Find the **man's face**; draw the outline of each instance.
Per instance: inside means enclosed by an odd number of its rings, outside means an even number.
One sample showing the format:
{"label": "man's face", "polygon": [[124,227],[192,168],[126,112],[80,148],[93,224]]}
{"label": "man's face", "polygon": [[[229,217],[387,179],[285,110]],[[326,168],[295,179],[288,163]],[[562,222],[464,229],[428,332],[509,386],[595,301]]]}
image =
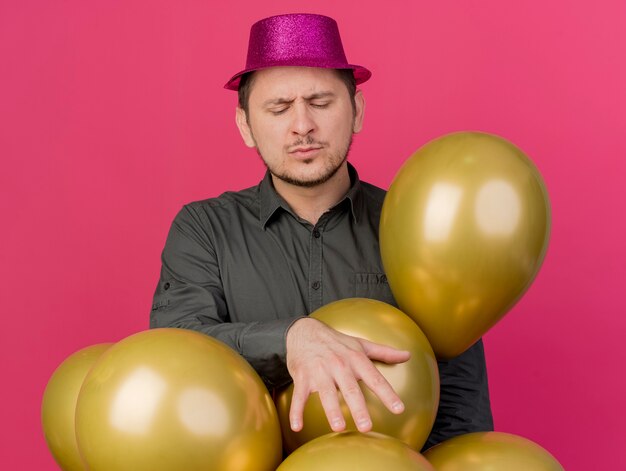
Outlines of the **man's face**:
{"label": "man's face", "polygon": [[251,147],[255,147],[273,176],[291,184],[308,187],[316,186],[330,179],[345,162],[353,134],[360,131],[362,126],[364,103],[361,93],[357,91],[355,98],[356,107],[353,109],[347,88],[334,70],[318,68],[298,67],[276,67],[255,72],[249,98],[249,108],[247,120],[243,109],[237,108],[237,123],[245,143]]}

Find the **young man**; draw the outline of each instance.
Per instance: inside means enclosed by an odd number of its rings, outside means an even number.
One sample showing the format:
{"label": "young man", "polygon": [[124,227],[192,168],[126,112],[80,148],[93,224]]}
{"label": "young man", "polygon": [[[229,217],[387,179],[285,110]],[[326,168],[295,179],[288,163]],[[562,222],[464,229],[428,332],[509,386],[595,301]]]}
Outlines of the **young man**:
{"label": "young man", "polygon": [[[346,427],[336,392],[340,390],[360,431],[370,431],[372,423],[357,381],[365,383],[393,413],[402,413],[404,405],[371,360],[395,363],[406,361],[409,353],[339,333],[306,315],[327,303],[347,297],[369,297],[396,305],[383,272],[378,243],[378,225],[385,191],[360,181],[355,169],[346,161],[353,134],[361,131],[366,103],[356,85],[370,78],[369,70],[346,61],[336,22],[326,16],[297,14],[276,16],[262,20],[252,26],[246,69],[233,77],[225,87],[239,92],[236,122],[245,144],[255,148],[269,169],[260,185],[185,206],[173,222],[163,254],[161,277],[156,290],[150,327],[182,327],[203,332],[229,344],[249,361],[270,388],[295,382],[290,418],[292,429],[301,430],[303,406],[311,392],[318,392],[332,430],[339,431]],[[441,401],[435,425],[426,447],[461,433],[493,429],[482,345],[480,341],[457,359],[440,363]]]}

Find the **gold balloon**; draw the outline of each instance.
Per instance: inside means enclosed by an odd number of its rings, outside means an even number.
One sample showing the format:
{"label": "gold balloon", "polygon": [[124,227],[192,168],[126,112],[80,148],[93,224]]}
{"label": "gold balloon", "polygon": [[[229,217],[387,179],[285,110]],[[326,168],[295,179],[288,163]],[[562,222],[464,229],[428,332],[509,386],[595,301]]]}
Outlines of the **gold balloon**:
{"label": "gold balloon", "polygon": [[86,377],[78,399],[76,414],[76,432],[80,451],[91,471],[234,471],[274,471],[282,456],[280,429],[272,399],[258,375],[242,357],[224,344],[206,335],[183,329],[155,329],[133,335],[117,343],[106,352]]}
{"label": "gold balloon", "polygon": [[477,432],[455,437],[430,448],[424,455],[437,471],[549,471],[564,471],[564,469],[554,457],[539,445],[525,438],[510,434],[498,432]]}
{"label": "gold balloon", "polygon": [[302,446],[293,453],[280,465],[276,471],[346,471],[350,470],[369,471],[389,470],[394,471],[435,471],[424,457],[399,440],[377,433],[342,432],[329,434],[318,438]]}
{"label": "gold balloon", "polygon": [[380,228],[381,256],[391,289],[401,309],[416,321],[425,333],[438,357],[444,359],[454,358],[471,346],[507,312],[529,287],[543,261],[549,237],[550,215],[548,196],[542,178],[531,161],[513,144],[497,136],[476,132],[460,132],[444,136],[428,143],[407,160],[393,181],[383,205]]}
{"label": "gold balloon", "polygon": [[[411,352],[411,358],[407,362],[393,365],[374,362],[405,404],[404,412],[398,415],[392,414],[366,386],[361,386],[372,421],[372,430],[399,439],[418,451],[426,441],[434,423],[439,402],[439,379],[437,362],[428,341],[417,325],[406,315],[391,305],[376,300],[360,298],[350,298],[327,304],[310,315],[340,332]],[[299,432],[292,431],[289,422],[289,413],[293,391],[293,384],[277,393],[276,402],[283,435],[284,446],[289,452],[315,438],[332,432],[317,393],[310,396],[304,409],[303,418],[303,429]],[[346,420],[346,430],[357,430],[346,402],[340,397],[341,410]]]}
{"label": "gold balloon", "polygon": [[47,384],[43,397],[41,413],[42,425],[46,441],[53,456],[62,470],[67,471],[82,471],[86,470],[78,449],[75,431],[75,411],[79,391],[88,372],[96,361],[112,344],[104,343],[90,346],[77,351],[65,359],[54,372]]}

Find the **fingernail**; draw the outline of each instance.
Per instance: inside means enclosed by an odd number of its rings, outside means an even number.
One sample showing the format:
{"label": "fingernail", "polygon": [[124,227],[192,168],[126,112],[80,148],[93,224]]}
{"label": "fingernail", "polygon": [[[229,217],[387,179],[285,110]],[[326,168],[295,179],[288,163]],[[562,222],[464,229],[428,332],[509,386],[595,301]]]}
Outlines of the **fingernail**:
{"label": "fingernail", "polygon": [[358,428],[361,429],[366,428],[371,426],[371,421],[367,419],[362,419],[358,421]]}
{"label": "fingernail", "polygon": [[292,420],[294,421],[291,421],[291,426],[292,430],[299,430],[300,426],[300,422],[296,420]]}
{"label": "fingernail", "polygon": [[404,409],[404,404],[400,401],[393,403],[392,408],[393,412],[402,412]]}
{"label": "fingernail", "polygon": [[333,429],[340,428],[343,426],[343,421],[340,419],[335,419],[332,421],[332,425]]}

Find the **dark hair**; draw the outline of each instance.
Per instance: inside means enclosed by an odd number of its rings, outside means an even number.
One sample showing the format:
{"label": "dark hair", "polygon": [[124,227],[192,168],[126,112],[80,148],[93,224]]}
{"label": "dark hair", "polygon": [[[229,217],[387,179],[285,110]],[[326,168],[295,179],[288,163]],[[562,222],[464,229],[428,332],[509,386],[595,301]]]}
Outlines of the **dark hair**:
{"label": "dark hair", "polygon": [[[243,109],[246,115],[246,119],[248,117],[249,101],[249,97],[253,82],[254,82],[254,72],[249,72],[241,76],[238,91],[238,99],[239,107]],[[338,76],[345,85],[348,91],[353,109],[353,113],[356,113],[355,95],[356,91],[356,83],[352,69],[334,69],[337,73]]]}

